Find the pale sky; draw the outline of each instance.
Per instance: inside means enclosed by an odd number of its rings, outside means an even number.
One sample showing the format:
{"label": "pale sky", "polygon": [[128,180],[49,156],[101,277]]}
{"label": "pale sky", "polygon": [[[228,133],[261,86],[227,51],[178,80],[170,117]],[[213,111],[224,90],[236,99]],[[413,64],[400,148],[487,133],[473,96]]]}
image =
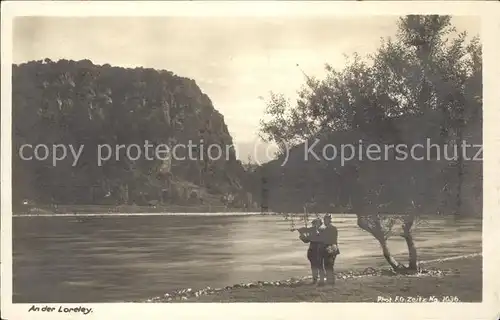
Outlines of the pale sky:
{"label": "pale sky", "polygon": [[[324,64],[328,63],[337,68],[342,68],[344,61],[343,54],[351,54],[355,51],[363,55],[375,51],[382,37],[393,36],[396,31],[396,16],[386,16],[359,18],[344,18],[332,16],[313,18],[267,18],[229,17],[213,18],[187,17],[157,18],[147,17],[76,18],[30,17],[16,19],[14,27],[14,63],[50,58],[51,60],[66,59],[78,60],[89,59],[95,64],[106,64],[125,67],[142,67],[169,70],[180,76],[192,78],[211,99],[215,108],[223,114],[241,159],[246,160],[249,154],[254,158],[263,156],[254,152],[252,147],[256,138],[260,120],[264,114],[265,104],[258,96],[268,97],[270,91],[284,94],[293,101],[305,80],[301,68],[307,75],[321,77],[324,73]],[[467,31],[473,35],[480,34],[480,19],[475,17],[454,17],[453,24],[461,31]]]}

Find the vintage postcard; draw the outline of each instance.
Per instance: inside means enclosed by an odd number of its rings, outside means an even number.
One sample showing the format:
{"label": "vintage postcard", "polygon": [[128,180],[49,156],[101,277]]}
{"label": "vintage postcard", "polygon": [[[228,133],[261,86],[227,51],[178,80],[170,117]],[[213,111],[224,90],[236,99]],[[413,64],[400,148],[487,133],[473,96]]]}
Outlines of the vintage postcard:
{"label": "vintage postcard", "polygon": [[345,319],[500,319],[499,243],[500,155],[499,107],[500,3],[495,1],[365,2],[209,1],[129,2],[18,2],[2,2],[1,211],[1,319],[27,319],[302,319],[310,317]]}

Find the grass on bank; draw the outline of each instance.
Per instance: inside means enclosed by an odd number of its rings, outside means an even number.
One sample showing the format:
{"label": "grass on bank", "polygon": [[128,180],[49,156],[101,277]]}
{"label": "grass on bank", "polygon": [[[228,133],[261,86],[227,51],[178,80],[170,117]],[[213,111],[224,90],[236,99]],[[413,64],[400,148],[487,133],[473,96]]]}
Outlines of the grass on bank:
{"label": "grass on bank", "polygon": [[384,275],[380,276],[372,276],[350,279],[337,279],[334,287],[329,286],[319,287],[307,284],[294,287],[280,286],[276,287],[234,288],[230,290],[219,292],[209,295],[190,298],[184,302],[377,302],[378,297],[390,298],[394,301],[396,297],[415,298],[420,297],[424,298],[435,297],[441,301],[446,297],[458,298],[459,302],[482,302],[482,256],[431,263],[423,266],[427,269],[438,269],[446,272],[443,277],[433,276],[427,276],[417,277]]}

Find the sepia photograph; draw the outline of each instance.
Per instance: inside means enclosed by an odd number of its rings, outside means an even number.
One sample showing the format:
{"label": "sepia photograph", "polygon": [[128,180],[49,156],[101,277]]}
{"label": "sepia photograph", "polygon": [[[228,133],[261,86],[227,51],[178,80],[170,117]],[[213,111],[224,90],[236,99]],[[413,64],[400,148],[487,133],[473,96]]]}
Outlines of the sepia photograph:
{"label": "sepia photograph", "polygon": [[[483,55],[487,55],[480,11],[461,14],[408,12],[338,15],[330,3],[330,12],[230,15],[219,2],[210,15],[169,14],[165,8],[164,15],[114,14],[111,10],[93,14],[23,14],[12,9],[9,26],[11,49],[7,61],[2,40],[2,82],[7,68],[9,85],[2,83],[2,300],[11,293],[10,302],[2,302],[2,319],[28,319],[87,316],[107,318],[98,311],[100,304],[131,305],[140,310],[158,302],[168,315],[169,306],[191,304],[192,310],[209,303],[260,303],[271,306],[291,303],[359,303],[446,303],[456,305],[495,301],[485,296],[484,219],[493,213],[485,207],[483,134],[494,134],[483,126]],[[6,314],[5,306],[20,305],[24,315]],[[301,5],[277,4],[274,12]],[[484,312],[495,318],[490,305]],[[3,21],[2,37],[8,32]]]}

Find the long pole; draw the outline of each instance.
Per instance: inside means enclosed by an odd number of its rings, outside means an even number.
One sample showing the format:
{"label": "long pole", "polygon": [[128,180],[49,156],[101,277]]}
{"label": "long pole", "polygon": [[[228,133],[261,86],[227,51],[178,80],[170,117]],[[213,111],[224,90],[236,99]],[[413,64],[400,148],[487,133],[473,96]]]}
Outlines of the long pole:
{"label": "long pole", "polygon": [[308,217],[307,206],[308,205],[304,206],[304,220],[305,226],[307,229],[308,225]]}

